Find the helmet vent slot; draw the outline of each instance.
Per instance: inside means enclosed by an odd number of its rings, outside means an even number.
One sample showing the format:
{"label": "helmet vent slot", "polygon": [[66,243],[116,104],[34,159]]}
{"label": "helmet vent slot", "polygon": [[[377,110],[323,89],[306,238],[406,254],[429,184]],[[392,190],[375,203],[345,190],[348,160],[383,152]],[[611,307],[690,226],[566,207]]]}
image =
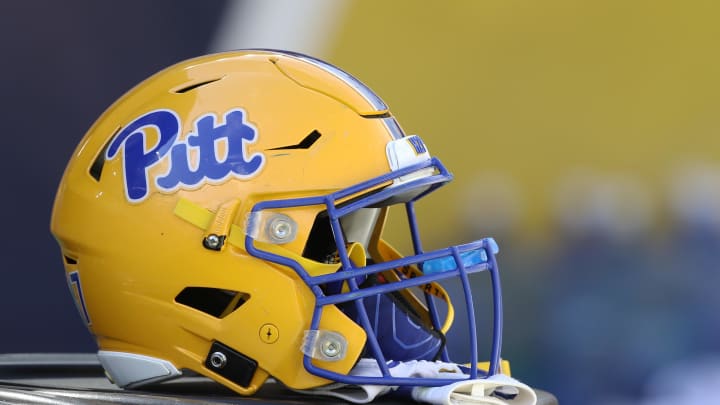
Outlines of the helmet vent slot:
{"label": "helmet vent slot", "polygon": [[390,113],[386,111],[386,112],[377,113],[363,114],[360,115],[364,118],[372,119],[381,118],[390,118],[391,114]]}
{"label": "helmet vent slot", "polygon": [[214,82],[221,80],[221,78],[217,78],[209,80],[208,80],[196,83],[194,83],[182,88],[174,90],[174,92],[178,94],[182,94],[203,86],[207,85]]}
{"label": "helmet vent slot", "polygon": [[186,287],[175,297],[175,301],[180,304],[185,305],[212,316],[216,318],[223,318],[236,310],[246,302],[250,298],[249,294],[237,291],[216,288],[202,287]]}
{"label": "helmet vent slot", "polygon": [[110,143],[115,137],[121,129],[123,127],[118,127],[108,139],[99,154],[97,155],[89,169],[89,173],[95,180],[99,182],[101,177],[103,166],[104,166],[106,153]]}
{"label": "helmet vent slot", "polygon": [[77,264],[77,260],[65,255],[64,258],[65,262],[70,265],[74,265]]}
{"label": "helmet vent slot", "polygon": [[304,138],[298,143],[294,145],[290,145],[272,148],[267,150],[278,150],[301,149],[308,149],[321,137],[321,133],[317,130],[313,130]]}

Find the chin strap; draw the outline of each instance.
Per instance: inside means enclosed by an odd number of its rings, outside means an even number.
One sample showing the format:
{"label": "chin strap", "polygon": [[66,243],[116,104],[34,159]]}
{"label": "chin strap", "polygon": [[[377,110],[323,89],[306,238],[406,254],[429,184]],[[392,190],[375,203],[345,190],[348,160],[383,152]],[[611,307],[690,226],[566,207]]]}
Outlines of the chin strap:
{"label": "chin strap", "polygon": [[[390,370],[392,377],[410,377],[452,379],[456,379],[460,381],[445,386],[433,387],[413,387],[406,389],[395,386],[373,385],[357,385],[335,384],[309,390],[298,390],[297,392],[306,394],[336,397],[353,403],[362,404],[370,403],[377,397],[390,393],[404,396],[421,403],[444,405],[535,405],[537,401],[536,393],[528,386],[506,375],[498,374],[485,378],[469,380],[456,363],[432,362],[424,361],[394,362]],[[375,359],[361,359],[351,371],[350,376],[378,377],[382,375]]]}
{"label": "chin strap", "polygon": [[490,405],[503,405],[507,404],[518,405],[535,405],[537,401],[535,392],[528,386],[508,376],[499,373],[485,379],[466,380],[440,387],[415,387],[412,391],[412,398],[419,402],[433,404],[454,404],[461,405],[465,404]]}

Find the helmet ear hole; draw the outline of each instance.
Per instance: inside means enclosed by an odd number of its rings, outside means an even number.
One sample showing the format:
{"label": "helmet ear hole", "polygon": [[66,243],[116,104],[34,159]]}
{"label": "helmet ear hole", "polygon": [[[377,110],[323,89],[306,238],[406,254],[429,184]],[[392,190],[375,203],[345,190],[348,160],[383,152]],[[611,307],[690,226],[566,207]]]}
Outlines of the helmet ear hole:
{"label": "helmet ear hole", "polygon": [[204,287],[186,287],[175,297],[175,301],[180,304],[185,305],[217,318],[223,318],[236,310],[250,299],[250,295],[246,293],[224,289]]}

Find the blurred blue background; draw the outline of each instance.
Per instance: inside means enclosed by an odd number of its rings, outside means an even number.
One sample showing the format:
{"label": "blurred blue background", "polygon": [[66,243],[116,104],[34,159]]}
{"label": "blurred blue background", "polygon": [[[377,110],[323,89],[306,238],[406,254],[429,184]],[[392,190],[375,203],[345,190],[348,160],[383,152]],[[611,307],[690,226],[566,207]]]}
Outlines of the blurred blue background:
{"label": "blurred blue background", "polygon": [[[48,229],[53,197],[69,155],[97,116],[131,86],[171,63],[208,52],[247,47],[285,48],[328,60],[361,79],[385,99],[407,133],[418,133],[455,175],[457,180],[422,202],[417,209],[428,247],[438,247],[493,235],[499,243],[505,305],[504,357],[511,361],[514,377],[553,393],[565,404],[708,404],[720,385],[718,264],[720,239],[720,55],[718,51],[720,4],[708,1],[667,2],[467,1],[421,4],[411,1],[375,2],[322,0],[224,1],[12,1],[0,2],[0,39],[3,130],[0,166],[5,179],[2,249],[4,282],[0,283],[0,352],[94,351],[94,344],[76,313],[65,283],[59,251]],[[401,240],[402,226],[391,222],[390,234]],[[478,303],[485,303],[485,288],[477,285]]]}

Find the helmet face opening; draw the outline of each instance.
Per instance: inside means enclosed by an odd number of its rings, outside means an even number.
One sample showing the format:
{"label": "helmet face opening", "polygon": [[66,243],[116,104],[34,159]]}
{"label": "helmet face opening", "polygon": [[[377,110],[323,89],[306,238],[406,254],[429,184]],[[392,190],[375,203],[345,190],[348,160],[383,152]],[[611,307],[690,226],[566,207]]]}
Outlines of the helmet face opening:
{"label": "helmet face opening", "polygon": [[[460,278],[466,297],[466,307],[471,334],[475,334],[475,320],[468,276],[473,273],[489,271],[493,282],[493,295],[496,302],[494,314],[495,326],[489,370],[484,375],[496,373],[499,367],[501,307],[496,261],[497,245],[490,239],[428,252],[423,251],[414,212],[414,203],[450,180],[451,176],[437,159],[431,158],[421,163],[412,165],[324,196],[294,199],[264,201],[253,206],[253,213],[292,207],[324,205],[325,209],[315,219],[303,255],[309,260],[331,264],[339,263],[339,268],[329,273],[318,273],[276,250],[263,249],[250,234],[246,238],[246,250],[254,256],[292,268],[311,289],[316,299],[313,317],[303,343],[304,366],[308,372],[335,381],[351,384],[416,385],[441,385],[449,382],[441,379],[396,378],[390,374],[388,366],[392,361],[433,360],[449,361],[444,338],[453,318],[452,302],[438,281],[451,278]],[[334,356],[343,356],[341,349],[345,343],[341,331],[322,330],[319,326],[323,307],[336,306],[366,331],[367,343],[362,355],[375,359],[383,373],[382,377],[341,375],[318,366],[313,360],[332,361]],[[387,207],[391,203],[405,204],[415,255],[403,257],[381,238]],[[378,185],[410,176],[411,180],[378,189]],[[471,344],[471,364],[477,364],[477,342]],[[443,320],[436,304],[439,299],[447,305]],[[328,345],[338,351],[332,356],[323,352]],[[474,368],[469,372],[476,376],[484,373]]]}

